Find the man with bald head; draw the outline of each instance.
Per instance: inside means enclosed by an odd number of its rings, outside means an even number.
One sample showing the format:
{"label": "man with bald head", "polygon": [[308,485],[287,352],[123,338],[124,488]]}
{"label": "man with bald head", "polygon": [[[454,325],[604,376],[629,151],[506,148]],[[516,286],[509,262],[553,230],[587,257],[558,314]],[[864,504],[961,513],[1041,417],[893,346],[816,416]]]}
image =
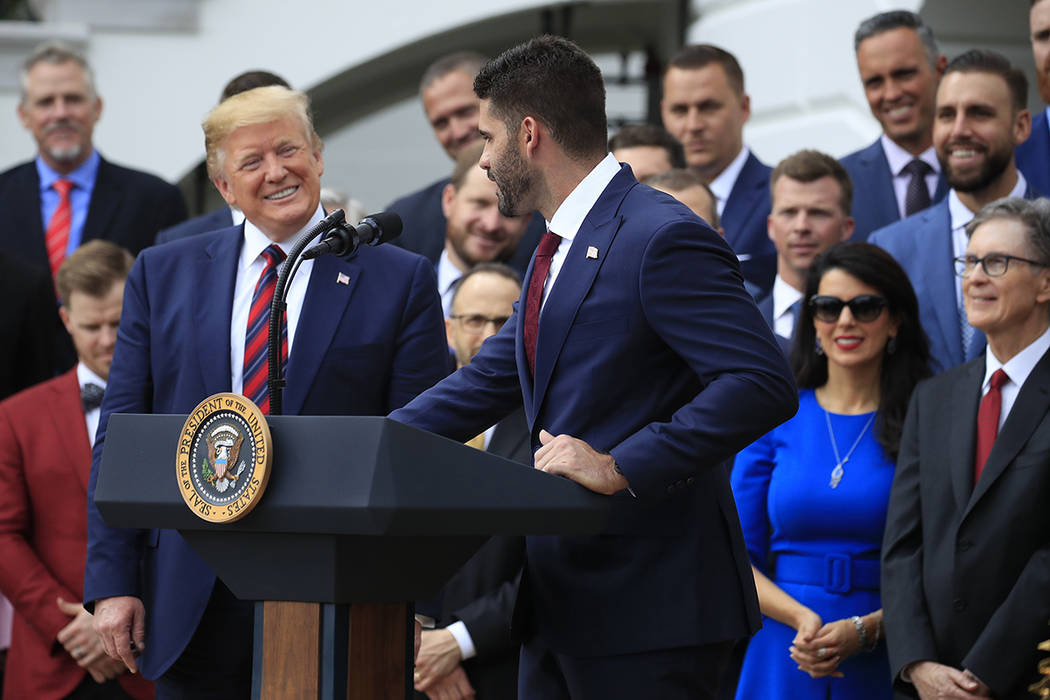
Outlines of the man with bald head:
{"label": "man with bald head", "polygon": [[[157,699],[247,698],[251,686],[252,604],[237,600],[176,531],[139,531],[107,527],[93,501],[109,416],[115,413],[189,413],[202,399],[220,392],[242,393],[268,414],[266,343],[258,338],[268,324],[274,277],[297,237],[321,221],[320,178],[323,171],[322,145],[312,125],[306,95],[280,86],[256,88],[227,99],[214,108],[203,123],[209,175],[226,202],[244,212],[244,224],[150,248],[139,257],[128,278],[123,312],[93,455],[88,508],[89,544],[83,591],[106,652],[156,682]],[[284,413],[307,415],[380,415],[402,405],[446,373],[447,354],[432,267],[422,258],[391,246],[364,247],[348,259],[326,256],[303,263],[288,286],[286,320],[287,349],[282,355]]]}

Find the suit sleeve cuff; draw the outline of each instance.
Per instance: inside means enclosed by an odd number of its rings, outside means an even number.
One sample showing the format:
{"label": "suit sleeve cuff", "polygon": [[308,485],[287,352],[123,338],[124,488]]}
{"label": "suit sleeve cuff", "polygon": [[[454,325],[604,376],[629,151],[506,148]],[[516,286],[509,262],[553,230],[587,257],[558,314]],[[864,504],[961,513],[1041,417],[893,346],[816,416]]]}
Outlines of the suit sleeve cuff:
{"label": "suit sleeve cuff", "polygon": [[461,660],[466,660],[474,657],[477,653],[471,636],[465,624],[461,620],[453,623],[446,628],[452,635],[456,641],[461,651]]}

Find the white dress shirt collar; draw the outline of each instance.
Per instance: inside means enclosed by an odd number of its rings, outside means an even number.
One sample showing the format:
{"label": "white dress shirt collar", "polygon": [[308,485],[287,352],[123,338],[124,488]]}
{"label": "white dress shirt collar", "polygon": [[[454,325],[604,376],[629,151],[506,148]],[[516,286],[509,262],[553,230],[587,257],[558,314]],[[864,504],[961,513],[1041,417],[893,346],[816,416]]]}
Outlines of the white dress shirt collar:
{"label": "white dress shirt collar", "polygon": [[[242,246],[239,269],[245,270],[261,255],[264,250],[275,242],[250,221],[244,219],[244,245]],[[320,204],[306,225],[299,230],[296,234],[277,244],[286,255],[291,251],[299,235],[316,225],[325,217],[323,209]],[[304,265],[309,261],[304,261]]]}
{"label": "white dress shirt collar", "polygon": [[565,241],[572,241],[592,208],[613,178],[621,169],[619,162],[609,152],[569,194],[555,212],[551,220],[547,222],[548,229],[559,236]]}
{"label": "white dress shirt collar", "polygon": [[932,145],[916,157],[900,146],[883,133],[880,140],[892,175],[898,177],[903,174],[903,170],[913,159],[917,158],[927,163],[936,175],[941,172],[941,167],[936,155],[936,151]]}
{"label": "white dress shirt collar", "polygon": [[100,386],[105,389],[107,382],[81,362],[78,362],[76,370],[79,385],[82,389],[87,384],[92,383]]}
{"label": "white dress shirt collar", "polygon": [[727,201],[730,196],[735,183],[751,152],[747,146],[743,146],[735,158],[722,172],[708,184],[717,201],[717,208],[719,216],[723,214]]}
{"label": "white dress shirt collar", "polygon": [[[79,386],[82,394],[84,386],[90,383],[98,385],[105,389],[107,382],[81,362],[77,362],[76,371]],[[100,407],[96,407],[90,411],[84,412],[85,422],[89,443],[93,447],[95,441],[96,433],[100,416]]]}
{"label": "white dress shirt collar", "polygon": [[[962,202],[954,188],[949,191],[948,199],[949,211],[951,219],[951,225],[953,232],[963,228],[974,218],[975,214]],[[1007,196],[1012,197],[1024,197],[1027,187],[1026,181],[1022,173],[1018,169],[1017,174],[1018,179],[1015,185],[1011,191]]]}
{"label": "white dress shirt collar", "polygon": [[1001,388],[1002,403],[1000,412],[999,427],[1003,425],[1023,385],[1035,367],[1050,348],[1050,327],[1046,331],[1028,346],[1005,363],[1001,363],[992,351],[990,346],[986,346],[985,357],[986,368],[982,388],[982,396],[988,392],[992,375],[999,369],[1003,369],[1009,380]]}
{"label": "white dress shirt collar", "polygon": [[438,261],[436,273],[438,290],[441,297],[444,314],[447,319],[451,313],[451,303],[455,285],[458,281],[465,273],[460,270],[453,264],[448,254],[447,250],[443,249]]}
{"label": "white dress shirt collar", "polygon": [[775,278],[772,290],[773,300],[773,316],[774,320],[779,318],[785,314],[790,314],[790,309],[793,304],[803,297],[803,293],[788,284],[778,273]]}

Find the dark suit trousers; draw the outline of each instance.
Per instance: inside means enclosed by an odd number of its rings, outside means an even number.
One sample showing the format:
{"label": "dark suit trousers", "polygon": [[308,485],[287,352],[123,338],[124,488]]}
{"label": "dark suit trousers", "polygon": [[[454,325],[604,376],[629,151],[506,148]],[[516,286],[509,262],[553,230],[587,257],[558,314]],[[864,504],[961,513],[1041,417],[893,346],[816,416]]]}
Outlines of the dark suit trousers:
{"label": "dark suit trousers", "polygon": [[65,700],[134,700],[130,694],[126,693],[118,681],[114,679],[101,684],[96,683],[88,673],[80,684],[67,696]]}
{"label": "dark suit trousers", "polygon": [[662,700],[716,700],[719,682],[733,646],[729,641],[697,646],[604,657],[573,657],[553,652],[534,636],[522,646],[519,668],[518,695],[520,700],[606,700],[646,698],[658,698]]}
{"label": "dark suit trousers", "polygon": [[189,644],[172,666],[155,683],[155,700],[247,700],[251,694],[253,635],[253,603],[236,599],[224,584],[217,580],[201,620]]}

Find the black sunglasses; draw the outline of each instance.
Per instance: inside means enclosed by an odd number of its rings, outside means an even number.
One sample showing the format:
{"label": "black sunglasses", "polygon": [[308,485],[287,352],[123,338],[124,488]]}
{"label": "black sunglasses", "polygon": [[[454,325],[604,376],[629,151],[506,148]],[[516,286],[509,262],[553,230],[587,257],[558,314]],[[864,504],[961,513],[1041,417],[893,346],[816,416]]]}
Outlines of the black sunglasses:
{"label": "black sunglasses", "polygon": [[859,322],[870,322],[876,320],[887,306],[888,302],[885,297],[878,295],[867,294],[858,296],[846,301],[833,296],[821,295],[812,297],[808,302],[813,315],[817,320],[830,323],[838,321],[843,307],[849,307],[852,317]]}

